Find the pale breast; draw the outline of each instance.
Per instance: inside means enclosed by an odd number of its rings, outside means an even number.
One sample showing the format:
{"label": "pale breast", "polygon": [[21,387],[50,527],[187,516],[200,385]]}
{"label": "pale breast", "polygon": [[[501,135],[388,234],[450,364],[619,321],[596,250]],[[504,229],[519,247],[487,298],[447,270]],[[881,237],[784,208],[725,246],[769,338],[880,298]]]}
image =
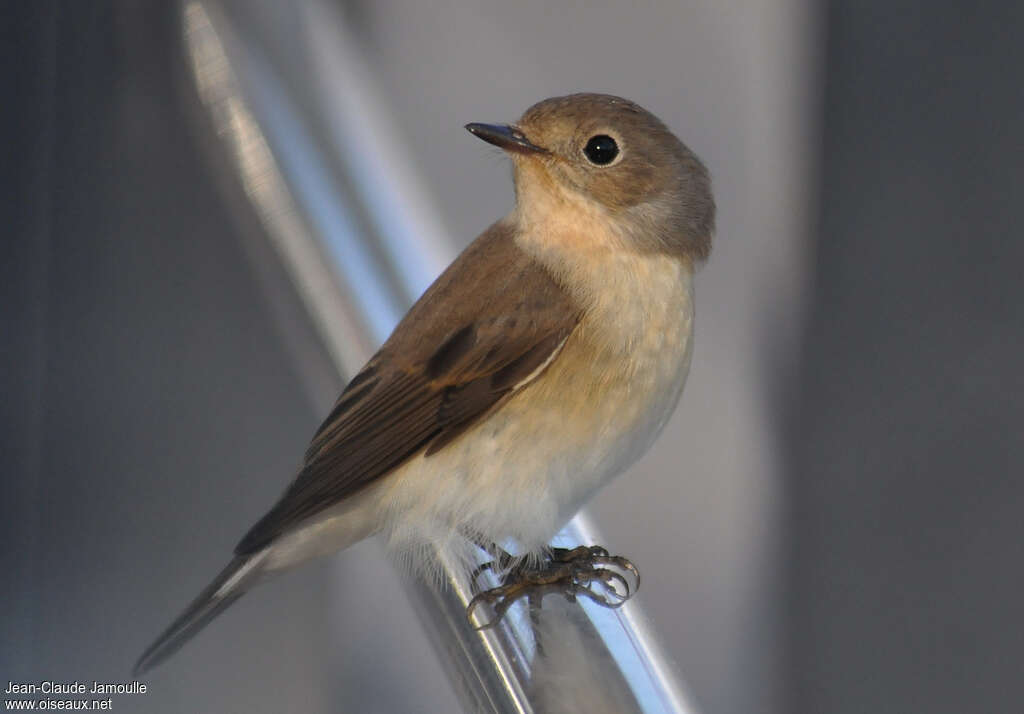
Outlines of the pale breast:
{"label": "pale breast", "polygon": [[471,531],[496,542],[514,538],[525,549],[536,549],[546,542],[600,486],[622,471],[645,452],[665,424],[679,398],[690,363],[693,310],[691,272],[684,264],[666,257],[632,255],[606,267],[606,287],[545,372],[475,427],[444,449],[428,457],[416,457],[381,484],[379,506],[390,514],[389,538],[399,549],[425,537],[433,542],[450,541],[452,532]]}
{"label": "pale breast", "polygon": [[[572,515],[596,489],[629,466],[646,451],[662,429],[678,402],[689,368],[692,351],[693,298],[691,269],[675,259],[658,255],[624,255],[615,260],[617,264],[602,271],[604,286],[559,360],[550,369],[559,371],[537,388],[548,390],[547,401],[562,414],[564,437],[574,446],[579,472],[566,474],[566,483],[558,489],[563,518]],[[565,396],[565,384],[583,397],[570,406]]]}

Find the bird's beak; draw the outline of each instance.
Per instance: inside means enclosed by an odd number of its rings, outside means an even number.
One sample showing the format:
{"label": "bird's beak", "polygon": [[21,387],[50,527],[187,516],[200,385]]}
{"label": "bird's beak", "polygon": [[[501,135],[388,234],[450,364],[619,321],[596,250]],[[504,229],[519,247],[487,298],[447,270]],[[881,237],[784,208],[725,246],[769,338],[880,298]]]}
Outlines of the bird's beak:
{"label": "bird's beak", "polygon": [[525,154],[548,154],[548,150],[534,144],[528,140],[521,130],[513,126],[507,125],[497,125],[478,123],[469,123],[465,127],[470,133],[487,142],[507,151]]}

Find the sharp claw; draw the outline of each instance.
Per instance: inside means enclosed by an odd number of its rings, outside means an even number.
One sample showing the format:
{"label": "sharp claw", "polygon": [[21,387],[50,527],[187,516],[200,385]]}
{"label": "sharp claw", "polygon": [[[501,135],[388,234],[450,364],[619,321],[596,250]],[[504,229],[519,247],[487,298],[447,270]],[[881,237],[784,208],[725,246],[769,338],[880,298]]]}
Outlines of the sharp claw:
{"label": "sharp claw", "polygon": [[468,618],[472,620],[473,613],[481,601],[481,596],[486,593],[481,593],[472,598],[472,599],[468,605],[466,613]]}
{"label": "sharp claw", "polygon": [[599,593],[595,592],[589,588],[584,586],[577,586],[574,592],[578,595],[582,595],[602,606],[610,609],[614,609],[620,606],[624,601],[615,602],[611,601]]}
{"label": "sharp claw", "polygon": [[[490,601],[492,599],[491,594],[494,591],[487,591],[478,594],[471,600],[467,607],[466,614],[468,619],[472,622],[473,618],[473,614],[480,603],[486,600]],[[486,621],[482,624],[478,625],[474,625],[474,630],[481,631],[491,628],[499,622],[501,618],[497,613],[498,608],[496,607],[496,615],[493,619]]]}
{"label": "sharp claw", "polygon": [[[632,595],[630,587],[625,577],[618,573],[613,571],[605,571],[601,578],[603,582],[610,592],[617,598],[624,600],[628,599]],[[621,583],[623,592],[619,592],[618,588],[614,586],[614,583]]]}
{"label": "sharp claw", "polygon": [[639,589],[640,581],[640,573],[634,564],[626,558],[619,556],[600,556],[594,558],[594,562],[598,564],[611,565],[626,571],[632,574],[635,580],[635,584],[632,589],[634,592]]}
{"label": "sharp claw", "polygon": [[[528,595],[530,605],[539,607],[544,594],[560,592],[572,603],[581,595],[602,606],[613,609],[621,607],[639,588],[640,578],[639,571],[632,562],[622,556],[612,556],[602,546],[580,546],[572,549],[552,548],[548,551],[547,563],[531,567],[507,554],[477,568],[472,572],[471,583],[474,590],[478,587],[477,580],[484,572],[503,570],[503,585],[474,595],[467,607],[467,616],[471,621],[481,602],[493,605],[494,617],[482,625],[474,625],[477,631],[493,628],[514,604]],[[624,573],[632,574],[634,581],[632,586]],[[600,587],[601,593],[593,589],[592,585]]]}

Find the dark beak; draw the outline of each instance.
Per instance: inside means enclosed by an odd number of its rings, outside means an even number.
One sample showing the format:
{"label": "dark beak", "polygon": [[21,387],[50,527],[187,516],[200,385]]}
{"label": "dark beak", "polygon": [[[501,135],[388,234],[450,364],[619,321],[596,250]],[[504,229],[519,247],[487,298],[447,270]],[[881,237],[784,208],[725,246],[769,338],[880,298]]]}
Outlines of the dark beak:
{"label": "dark beak", "polygon": [[549,150],[531,143],[519,129],[508,125],[495,125],[479,123],[471,123],[464,126],[469,132],[485,141],[508,151],[525,154],[546,154]]}

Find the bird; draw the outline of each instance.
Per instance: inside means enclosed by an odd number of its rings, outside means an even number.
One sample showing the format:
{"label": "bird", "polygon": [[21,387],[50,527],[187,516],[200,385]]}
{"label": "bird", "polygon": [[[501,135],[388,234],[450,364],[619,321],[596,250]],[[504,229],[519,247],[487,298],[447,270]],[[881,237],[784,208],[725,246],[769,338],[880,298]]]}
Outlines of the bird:
{"label": "bird", "polygon": [[548,541],[598,489],[631,465],[650,447],[675,409],[688,374],[693,350],[694,274],[709,258],[716,213],[709,173],[702,161],[658,118],[632,101],[608,94],[582,93],[540,100],[512,124],[467,123],[468,132],[497,147],[512,160],[516,206],[473,241],[415,303],[369,362],[351,379],[312,438],[296,477],[269,511],[242,537],[229,564],[140,657],[133,672],[138,677],[165,659],[252,587],[297,565],[378,534],[397,558],[429,578],[427,550],[441,548],[470,569],[477,547],[507,556],[506,544],[519,554],[506,587],[491,598],[520,593],[544,579],[530,578],[577,560],[576,577],[610,562],[633,569],[598,546],[553,553]]}

